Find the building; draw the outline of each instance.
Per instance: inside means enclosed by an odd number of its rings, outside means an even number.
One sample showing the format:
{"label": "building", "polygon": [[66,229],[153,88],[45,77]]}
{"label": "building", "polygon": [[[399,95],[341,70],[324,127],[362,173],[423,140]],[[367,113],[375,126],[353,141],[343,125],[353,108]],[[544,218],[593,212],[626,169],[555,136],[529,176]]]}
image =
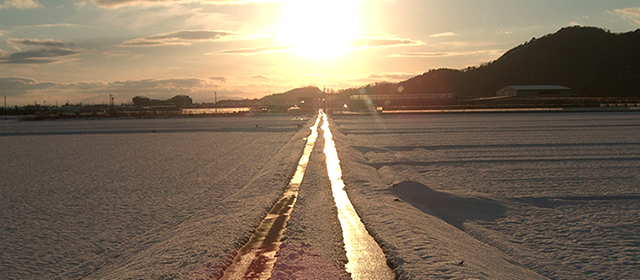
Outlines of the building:
{"label": "building", "polygon": [[513,85],[511,86],[506,86],[501,89],[497,92],[497,96],[505,96],[524,97],[529,98],[552,97],[572,97],[571,88],[566,87],[557,85]]}
{"label": "building", "polygon": [[147,97],[139,96],[135,96],[137,97],[133,97],[132,99],[134,106],[141,107],[146,107],[150,106],[150,99]]}
{"label": "building", "polygon": [[192,99],[189,96],[185,95],[177,95],[170,99],[169,99],[175,106],[179,108],[183,108],[192,107],[193,103]]}

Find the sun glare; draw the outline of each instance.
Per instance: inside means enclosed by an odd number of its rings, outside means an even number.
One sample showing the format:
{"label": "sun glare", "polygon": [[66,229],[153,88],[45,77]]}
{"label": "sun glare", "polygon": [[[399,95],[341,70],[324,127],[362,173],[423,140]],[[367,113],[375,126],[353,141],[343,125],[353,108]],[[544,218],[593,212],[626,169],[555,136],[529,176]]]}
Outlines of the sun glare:
{"label": "sun glare", "polygon": [[297,52],[307,57],[322,58],[334,57],[347,52],[349,47],[349,42],[357,38],[359,32],[358,23],[358,4],[359,0],[291,0],[284,3],[285,7],[279,32],[280,39],[284,44],[293,46]]}

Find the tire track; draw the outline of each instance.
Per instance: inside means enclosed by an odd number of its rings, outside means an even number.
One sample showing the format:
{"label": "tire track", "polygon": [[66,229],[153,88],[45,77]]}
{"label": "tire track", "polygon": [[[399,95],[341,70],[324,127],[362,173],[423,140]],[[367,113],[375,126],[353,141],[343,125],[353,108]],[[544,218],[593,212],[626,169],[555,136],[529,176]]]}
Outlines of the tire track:
{"label": "tire track", "polygon": [[276,259],[275,255],[279,249],[281,239],[287,223],[296,201],[299,189],[301,183],[313,149],[318,136],[318,128],[321,119],[319,115],[315,123],[311,128],[311,133],[307,138],[307,142],[294,174],[280,200],[273,206],[250,239],[240,250],[230,266],[225,271],[222,279],[268,279],[271,275]]}

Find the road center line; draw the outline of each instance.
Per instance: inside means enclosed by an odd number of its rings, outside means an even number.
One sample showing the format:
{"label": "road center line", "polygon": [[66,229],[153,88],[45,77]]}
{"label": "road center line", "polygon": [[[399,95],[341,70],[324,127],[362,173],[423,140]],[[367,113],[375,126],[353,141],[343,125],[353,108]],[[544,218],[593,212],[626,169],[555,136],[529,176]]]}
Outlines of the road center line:
{"label": "road center line", "polygon": [[311,128],[311,132],[307,139],[302,156],[299,161],[295,172],[293,176],[279,201],[273,206],[249,240],[240,250],[230,266],[225,271],[221,279],[266,279],[270,278],[276,260],[275,256],[280,247],[282,235],[285,229],[286,225],[296,201],[300,185],[304,176],[311,154],[318,136],[318,127],[321,119],[320,114]]}
{"label": "road center line", "polygon": [[345,266],[347,271],[351,274],[352,279],[356,280],[365,279],[369,280],[374,279],[395,279],[395,276],[387,264],[383,251],[368,232],[359,217],[350,201],[346,192],[344,189],[345,185],[342,179],[342,173],[339,159],[326,114],[322,111],[319,115],[323,118],[323,123],[321,127],[325,141],[324,150],[329,178],[331,182],[332,191],[338,213],[338,217],[342,228],[344,241],[348,262]]}

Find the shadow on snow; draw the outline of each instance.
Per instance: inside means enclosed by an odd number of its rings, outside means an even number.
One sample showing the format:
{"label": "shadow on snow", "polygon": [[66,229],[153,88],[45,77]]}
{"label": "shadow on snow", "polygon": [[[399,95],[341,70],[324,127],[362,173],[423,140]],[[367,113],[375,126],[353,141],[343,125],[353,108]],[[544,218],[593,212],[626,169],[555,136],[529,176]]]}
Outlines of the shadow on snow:
{"label": "shadow on snow", "polygon": [[460,196],[444,192],[440,192],[432,189],[427,186],[417,182],[404,181],[392,186],[398,197],[424,212],[435,216],[460,229],[465,221],[472,221],[476,220],[491,221],[505,216],[506,207],[496,201],[484,198]]}

